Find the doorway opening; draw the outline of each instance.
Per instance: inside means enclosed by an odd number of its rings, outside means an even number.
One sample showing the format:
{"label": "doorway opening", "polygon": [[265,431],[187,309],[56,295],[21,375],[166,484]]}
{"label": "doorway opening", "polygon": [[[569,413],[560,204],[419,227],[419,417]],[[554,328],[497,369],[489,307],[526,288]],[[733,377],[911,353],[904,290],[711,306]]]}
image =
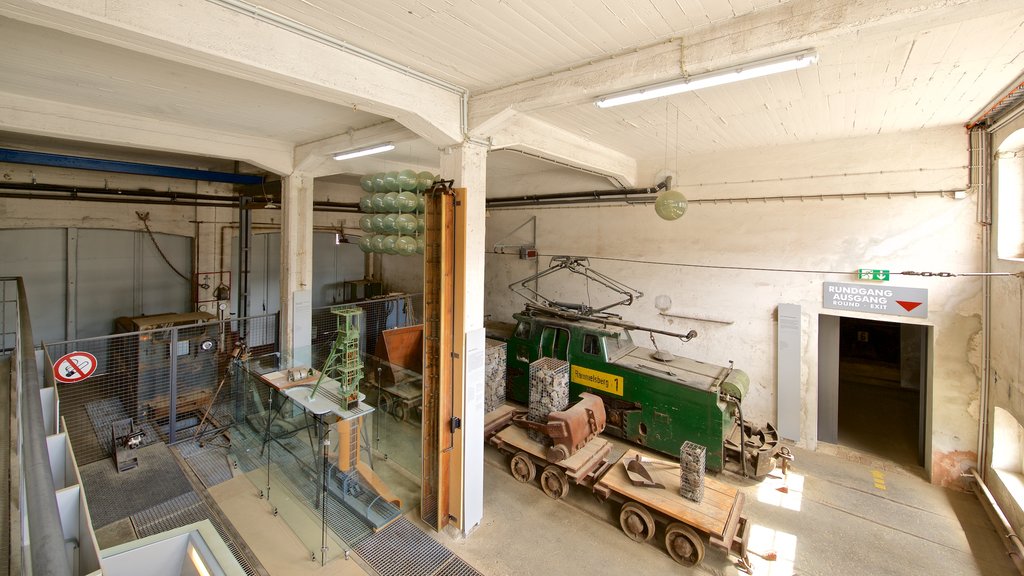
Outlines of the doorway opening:
{"label": "doorway opening", "polygon": [[925,465],[929,326],[855,318],[821,316],[821,343],[819,395],[832,399],[829,405],[819,405],[819,420],[831,421],[820,427],[818,438],[881,457],[903,466],[914,467]]}

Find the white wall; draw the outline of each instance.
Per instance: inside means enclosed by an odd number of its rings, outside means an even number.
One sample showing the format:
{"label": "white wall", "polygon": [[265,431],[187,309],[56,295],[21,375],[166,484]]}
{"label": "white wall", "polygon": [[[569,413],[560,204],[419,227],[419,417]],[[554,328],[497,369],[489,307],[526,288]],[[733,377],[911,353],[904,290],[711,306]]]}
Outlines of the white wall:
{"label": "white wall", "polygon": [[[1015,418],[1017,424],[1024,424],[1024,334],[1024,303],[1022,299],[1024,281],[1021,276],[1009,277],[996,277],[992,279],[991,318],[991,361],[990,402],[988,442],[990,447],[1001,441],[995,434],[994,408],[1002,408]],[[1014,218],[1019,227],[1019,214],[1001,215],[998,210],[1002,194],[1013,194],[1019,197],[1022,193],[1024,182],[1000,183],[997,170],[995,170],[993,185],[995,196],[993,220],[995,224],[991,254],[992,271],[1014,274],[1024,274],[1024,261],[997,258],[995,237],[1003,218]],[[1003,511],[1018,534],[1024,533],[1024,503],[1012,497],[1009,488],[988,468],[986,482]],[[993,134],[991,152],[993,157],[1006,139],[1012,135],[1019,139],[1024,128],[1024,116]]]}
{"label": "white wall", "polygon": [[[775,308],[782,302],[802,305],[802,396],[804,400],[801,444],[816,444],[817,402],[817,318],[822,309],[822,281],[854,281],[849,272],[861,267],[903,270],[967,272],[982,268],[975,199],[895,196],[888,198],[690,204],[688,214],[673,223],[658,219],[652,206],[563,208],[539,210],[491,210],[487,223],[489,246],[534,214],[538,217],[538,248],[543,255],[590,255],[592,267],[642,291],[646,296],[628,309],[619,309],[626,319],[645,325],[684,332],[694,327],[701,335],[686,345],[659,336],[659,345],[672,351],[723,365],[732,360],[752,377],[752,389],[745,402],[745,416],[756,421],[775,420]],[[967,178],[967,141],[960,127],[687,158],[679,159],[677,181],[690,199],[965,189]],[[975,344],[981,327],[981,283],[978,279],[897,277],[889,284],[929,289],[929,317],[923,321],[865,314],[861,317],[929,324],[935,327],[934,406],[931,461],[933,481],[943,485],[957,482],[961,470],[975,462],[980,358]],[[511,256],[487,255],[487,312],[496,320],[508,320],[524,303],[506,285],[533,272],[532,265]],[[661,317],[652,304],[659,293],[672,296],[674,312],[733,321],[731,325]],[[579,282],[552,293],[562,299],[586,299],[585,285]],[[642,172],[653,175],[662,167],[653,160]],[[780,270],[833,271],[837,273],[789,272]]]}
{"label": "white wall", "polygon": [[[187,200],[180,206],[90,202],[0,198],[0,229],[63,228],[130,230],[142,230],[143,226],[136,212],[148,213],[150,229],[157,234],[164,233],[195,239],[192,270],[201,273],[200,282],[209,284],[209,288],[199,288],[198,299],[207,311],[213,312],[213,292],[221,281],[232,286],[237,285],[237,275],[220,274],[231,271],[238,234],[238,210],[230,207],[196,207],[186,205]],[[40,183],[129,190],[142,189],[229,196],[234,196],[232,184],[225,184],[15,164],[0,163],[0,179],[10,182],[30,183],[34,180]],[[342,280],[363,277],[363,264],[355,246],[339,246],[336,251],[345,258],[336,259],[315,273],[315,279],[325,283],[337,283]],[[342,231],[358,234],[358,214],[318,212],[313,215],[316,231]],[[317,180],[316,200],[339,202],[356,202],[361,192],[358,186],[346,186]],[[255,232],[259,234],[279,231],[281,221],[281,210],[254,210],[252,216]],[[317,297],[326,299],[324,286],[315,286]],[[234,314],[234,303],[227,309]]]}

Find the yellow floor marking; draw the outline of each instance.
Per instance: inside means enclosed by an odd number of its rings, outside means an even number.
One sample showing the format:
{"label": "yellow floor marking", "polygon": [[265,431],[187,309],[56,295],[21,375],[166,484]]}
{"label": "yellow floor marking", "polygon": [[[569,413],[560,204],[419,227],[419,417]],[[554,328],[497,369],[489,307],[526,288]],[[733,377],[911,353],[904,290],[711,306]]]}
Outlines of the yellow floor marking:
{"label": "yellow floor marking", "polygon": [[883,472],[877,470],[873,470],[872,475],[874,482],[874,488],[881,490],[886,490],[885,480],[885,476]]}

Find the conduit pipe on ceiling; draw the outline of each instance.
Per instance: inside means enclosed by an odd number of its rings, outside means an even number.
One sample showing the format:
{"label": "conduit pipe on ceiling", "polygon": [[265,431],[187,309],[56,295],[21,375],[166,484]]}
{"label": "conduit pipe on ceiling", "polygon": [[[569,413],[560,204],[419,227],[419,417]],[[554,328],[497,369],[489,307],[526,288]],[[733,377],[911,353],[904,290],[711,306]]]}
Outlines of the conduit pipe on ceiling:
{"label": "conduit pipe on ceiling", "polygon": [[653,187],[630,189],[598,190],[591,191],[529,195],[490,199],[486,201],[487,208],[496,208],[516,206],[524,206],[544,204],[568,204],[584,202],[622,202],[632,197],[651,195],[670,187],[670,180],[666,180]]}
{"label": "conduit pipe on ceiling", "polygon": [[[698,199],[688,200],[688,204],[695,205],[706,204],[765,203],[772,201],[822,201],[830,199],[846,200],[851,199],[888,198],[907,196],[919,197],[932,196],[955,198],[964,190],[931,190],[929,191],[904,191],[814,195],[768,196],[710,199]],[[625,197],[616,197],[614,193],[591,198],[590,193],[571,193],[579,197],[562,199],[554,195],[530,196],[528,200],[520,198],[501,199],[500,203],[493,200],[487,201],[487,210],[496,209],[531,207],[618,203],[627,204],[650,204],[655,202],[657,195],[640,193]],[[616,191],[621,196],[623,191]]]}
{"label": "conduit pipe on ceiling", "polygon": [[[238,202],[238,197],[222,196],[184,192],[138,189],[132,190],[48,184],[15,183],[5,182],[0,184],[0,190],[10,190],[23,191],[28,193],[0,193],[0,198],[40,200],[65,200],[96,202],[151,204],[195,207],[234,207]],[[325,212],[360,212],[358,203],[323,202],[314,202],[314,211]]]}
{"label": "conduit pipe on ceiling", "polygon": [[991,520],[1001,532],[1010,557],[1019,573],[1024,574],[1024,544],[1011,526],[976,469],[972,468],[965,476],[972,477],[975,483],[975,493],[988,514]]}

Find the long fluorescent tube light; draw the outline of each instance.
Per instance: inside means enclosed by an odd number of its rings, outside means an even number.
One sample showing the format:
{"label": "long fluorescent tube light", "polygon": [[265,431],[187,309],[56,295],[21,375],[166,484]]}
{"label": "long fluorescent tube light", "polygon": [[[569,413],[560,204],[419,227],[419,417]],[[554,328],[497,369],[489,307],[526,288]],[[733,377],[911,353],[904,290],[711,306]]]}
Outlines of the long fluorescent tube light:
{"label": "long fluorescent tube light", "polygon": [[691,76],[599,97],[595,102],[598,107],[605,108],[683,93],[696,90],[798,69],[817,63],[818,57],[816,50],[809,49],[798,52],[702,74]]}
{"label": "long fluorescent tube light", "polygon": [[332,157],[336,160],[343,160],[365,156],[390,151],[395,149],[395,145],[390,142],[338,153]]}

